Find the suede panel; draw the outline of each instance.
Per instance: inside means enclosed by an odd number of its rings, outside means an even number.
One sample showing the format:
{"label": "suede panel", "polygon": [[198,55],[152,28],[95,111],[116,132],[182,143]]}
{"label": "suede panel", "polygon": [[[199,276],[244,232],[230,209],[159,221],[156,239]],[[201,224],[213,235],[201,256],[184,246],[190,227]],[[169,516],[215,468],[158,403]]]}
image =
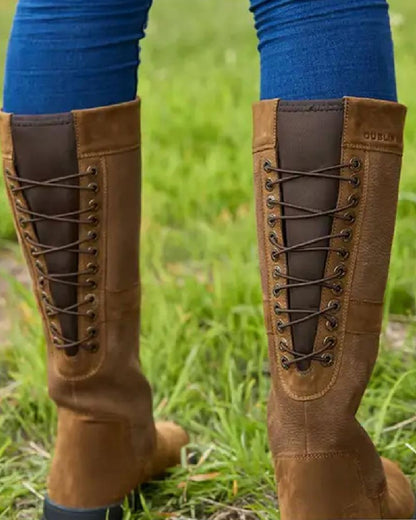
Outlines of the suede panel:
{"label": "suede panel", "polygon": [[[348,98],[344,100],[343,144],[340,164],[358,156],[361,161],[359,186],[349,183],[339,184],[338,207],[353,194],[359,197],[351,238],[347,245],[350,255],[345,262],[346,274],[343,278],[344,290],[340,298],[339,327],[335,332],[337,343],[333,350],[336,362],[327,368],[313,361],[309,369],[303,372],[292,366],[288,371],[281,367],[279,344],[283,337],[293,349],[288,333],[277,334],[273,309],[275,303],[287,304],[285,290],[275,299],[272,294],[274,281],[272,273],[277,264],[271,261],[268,235],[270,210],[265,202],[269,193],[265,187],[266,173],[262,170],[265,158],[278,162],[279,137],[273,128],[278,128],[278,100],[262,102],[254,108],[254,160],[258,235],[266,327],[269,340],[272,386],[268,408],[268,424],[270,444],[275,466],[282,520],[332,520],[346,518],[410,519],[414,511],[414,498],[409,482],[397,466],[380,458],[368,435],[356,420],[355,416],[377,356],[384,293],[395,217],[400,169],[400,157],[405,109],[399,104]],[[372,129],[396,136],[395,142],[375,143],[355,133],[367,127],[367,119]],[[319,348],[326,334],[324,319],[319,321],[314,349]],[[324,271],[331,274],[340,260],[335,253],[329,253]],[[330,290],[323,288],[321,296],[321,309],[333,296]],[[337,234],[345,225],[334,219],[332,231]],[[287,268],[284,257],[278,265],[283,272]],[[277,226],[278,236],[284,238],[281,227]],[[342,239],[333,239],[334,245],[341,245]]]}
{"label": "suede panel", "polygon": [[[34,288],[43,319],[48,346],[48,379],[50,395],[58,406],[58,432],[49,480],[49,498],[56,504],[71,508],[96,508],[119,502],[136,486],[180,462],[180,451],[189,438],[181,428],[171,423],[161,423],[155,426],[152,415],[152,401],[150,387],[141,370],[139,359],[139,326],[140,292],[138,261],[140,216],[140,144],[139,105],[138,101],[121,105],[71,113],[76,136],[78,172],[95,172],[80,178],[80,187],[85,188],[93,181],[97,186],[96,192],[81,190],[79,200],[80,208],[94,208],[94,221],[79,226],[79,238],[85,241],[81,247],[97,251],[78,255],[78,271],[83,272],[94,264],[95,268],[88,276],[89,286],[79,286],[77,293],[79,308],[94,312],[78,317],[78,338],[89,337],[89,344],[97,347],[91,350],[80,348],[76,355],[70,356],[52,346],[48,321],[36,282]],[[4,165],[16,174],[11,146],[10,117],[1,114],[2,142],[5,146]],[[27,244],[23,242],[23,249],[34,283],[36,279],[32,256],[28,253]],[[23,234],[16,217],[15,196],[8,191],[19,239]],[[91,326],[97,331],[89,336]]]}

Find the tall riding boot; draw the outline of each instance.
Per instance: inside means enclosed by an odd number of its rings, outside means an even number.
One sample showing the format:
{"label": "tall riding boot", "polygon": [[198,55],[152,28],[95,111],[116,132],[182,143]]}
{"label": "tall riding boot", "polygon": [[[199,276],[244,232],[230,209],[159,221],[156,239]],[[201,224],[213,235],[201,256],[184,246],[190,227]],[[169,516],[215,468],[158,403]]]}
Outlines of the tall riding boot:
{"label": "tall riding boot", "polygon": [[345,98],[343,100],[292,102],[273,100],[261,101],[254,106],[254,159],[258,232],[265,319],[268,334],[272,381],[268,422],[270,443],[274,461],[282,520],[395,519],[411,518],[414,511],[414,498],[409,482],[396,464],[380,457],[367,434],[357,421],[355,416],[377,356],[384,294],[395,220],[406,108],[398,104],[369,99]]}
{"label": "tall riding boot", "polygon": [[141,371],[138,354],[139,338],[139,272],[140,170],[139,103],[135,102],[51,116],[20,116],[1,113],[0,125],[5,177],[17,231],[30,272],[47,339],[49,392],[58,407],[58,431],[44,511],[45,520],[105,520],[108,509],[110,520],[122,518],[121,501],[138,485],[179,462],[181,448],[187,441],[187,434],[173,423],[153,424],[151,390]]}

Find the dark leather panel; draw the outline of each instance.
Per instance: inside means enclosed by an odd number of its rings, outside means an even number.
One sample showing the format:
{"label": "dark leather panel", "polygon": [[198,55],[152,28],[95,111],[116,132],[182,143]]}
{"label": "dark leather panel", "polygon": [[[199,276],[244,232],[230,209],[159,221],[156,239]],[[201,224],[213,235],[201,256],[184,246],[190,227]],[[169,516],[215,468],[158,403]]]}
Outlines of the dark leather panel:
{"label": "dark leather panel", "polygon": [[[38,181],[44,181],[78,173],[76,142],[72,116],[71,113],[48,116],[12,116],[12,133],[15,155],[15,163],[17,175],[23,178]],[[74,189],[43,187],[33,187],[22,192],[31,210],[42,214],[57,215],[77,211],[79,207],[79,192]],[[75,242],[78,238],[78,227],[76,223],[46,221],[42,220],[33,224],[39,243],[55,247]],[[61,251],[45,255],[49,273],[58,274],[72,273],[78,271],[78,256],[75,252]],[[64,308],[76,303],[77,299],[77,287],[54,282],[50,285],[55,307]],[[60,314],[60,319],[63,335],[71,340],[77,340],[77,316]],[[77,184],[79,179],[65,180],[63,184]],[[76,281],[77,277],[69,277],[68,281]]]}
{"label": "dark leather panel", "polygon": [[[340,164],[343,121],[343,100],[323,101],[280,102],[278,113],[278,147],[279,167],[288,170],[308,171]],[[337,203],[338,182],[331,179],[301,177],[282,184],[281,191],[283,201],[302,206],[322,210],[334,209]],[[329,215],[315,218],[284,221],[285,243],[289,246],[330,234],[332,219]],[[288,276],[314,280],[323,277],[327,255],[326,251],[288,252]],[[317,284],[307,287],[291,288],[288,292],[289,307],[293,309],[319,309],[321,289]],[[312,352],[318,321],[317,317],[291,327],[295,351],[306,354]],[[283,208],[284,215],[306,214],[296,209]],[[298,362],[298,368],[302,370],[309,368],[310,360]],[[307,315],[293,313],[289,319],[294,320]],[[315,246],[326,246],[329,242],[321,242]],[[338,169],[327,173],[338,174]]]}

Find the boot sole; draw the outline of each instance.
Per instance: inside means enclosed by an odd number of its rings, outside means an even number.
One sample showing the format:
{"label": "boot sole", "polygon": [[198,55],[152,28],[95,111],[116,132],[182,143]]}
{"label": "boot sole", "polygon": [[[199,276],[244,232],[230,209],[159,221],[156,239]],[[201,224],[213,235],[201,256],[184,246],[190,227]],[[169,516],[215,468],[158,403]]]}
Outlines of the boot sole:
{"label": "boot sole", "polygon": [[118,504],[104,508],[88,509],[89,510],[70,508],[66,508],[53,503],[46,496],[44,503],[44,507],[42,520],[122,520],[123,516],[123,509],[121,504]]}

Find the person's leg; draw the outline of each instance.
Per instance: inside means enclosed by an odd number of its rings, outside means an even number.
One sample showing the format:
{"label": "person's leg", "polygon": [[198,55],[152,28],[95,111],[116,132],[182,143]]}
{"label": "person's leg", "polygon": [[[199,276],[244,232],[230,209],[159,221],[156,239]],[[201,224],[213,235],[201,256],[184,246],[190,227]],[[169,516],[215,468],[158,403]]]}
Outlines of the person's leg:
{"label": "person's leg", "polygon": [[251,9],[254,15],[258,37],[261,66],[261,99],[279,98],[289,100],[340,98],[347,95],[396,101],[395,70],[387,1],[381,0],[251,0]]}
{"label": "person's leg", "polygon": [[5,111],[0,113],[0,138],[6,183],[17,232],[27,260],[44,325],[48,350],[48,378],[50,395],[58,407],[57,439],[49,477],[44,520],[121,520],[123,514],[121,501],[138,485],[164,472],[166,468],[180,462],[180,449],[187,441],[187,434],[173,423],[153,423],[151,391],[139,364],[139,276],[138,267],[140,204],[140,146],[139,101],[135,100],[138,40],[142,36],[150,0],[20,0],[9,49],[5,95]]}
{"label": "person's leg", "polygon": [[137,69],[139,61],[139,41],[143,37],[152,0],[20,0],[17,6],[7,56],[4,93],[4,110],[9,113],[26,114],[40,114],[64,112],[114,104],[134,100],[137,90]]}
{"label": "person's leg", "polygon": [[395,217],[403,140],[403,128],[406,108],[397,103],[392,46],[386,2],[381,0],[252,0],[260,42],[261,68],[261,101],[254,106],[254,162],[258,233],[265,319],[268,333],[272,380],[269,408],[269,436],[278,486],[279,504],[282,520],[332,520],[344,518],[410,519],[414,511],[414,499],[410,484],[396,465],[380,457],[368,436],[356,420],[355,415],[377,355],[383,302]]}

